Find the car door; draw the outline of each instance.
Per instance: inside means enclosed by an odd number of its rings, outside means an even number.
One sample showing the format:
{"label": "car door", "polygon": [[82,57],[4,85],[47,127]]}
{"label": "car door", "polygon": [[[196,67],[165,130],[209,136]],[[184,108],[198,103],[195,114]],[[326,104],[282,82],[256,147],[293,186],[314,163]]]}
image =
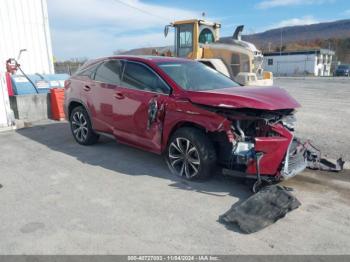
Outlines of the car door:
{"label": "car door", "polygon": [[123,70],[120,86],[116,88],[114,98],[116,101],[114,109],[114,131],[119,140],[125,143],[141,148],[158,153],[161,151],[161,142],[163,121],[165,112],[164,108],[170,92],[170,87],[148,66],[140,62],[124,61]]}
{"label": "car door", "polygon": [[111,59],[103,62],[96,70],[94,76],[94,82],[88,91],[89,95],[88,106],[93,116],[94,129],[101,132],[114,133],[114,127],[113,123],[114,119],[114,109],[118,101],[114,100],[115,89],[120,83],[121,65],[122,67],[121,61],[115,59]]}

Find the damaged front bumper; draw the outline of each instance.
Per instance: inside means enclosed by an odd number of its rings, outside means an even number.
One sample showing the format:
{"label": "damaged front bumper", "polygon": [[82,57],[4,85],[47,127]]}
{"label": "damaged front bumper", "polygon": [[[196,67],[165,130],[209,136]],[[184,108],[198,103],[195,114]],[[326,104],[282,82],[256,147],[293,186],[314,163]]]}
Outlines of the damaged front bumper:
{"label": "damaged front bumper", "polygon": [[271,136],[259,136],[254,138],[254,143],[246,143],[251,145],[250,152],[245,154],[250,157],[246,161],[246,168],[243,173],[238,173],[233,168],[229,169],[223,169],[223,173],[227,175],[256,179],[256,181],[253,187],[253,192],[257,192],[264,181],[270,183],[272,183],[291,178],[302,172],[307,167],[306,148],[299,140],[295,138],[292,132],[282,124],[280,123],[269,126]]}
{"label": "damaged front bumper", "polygon": [[246,112],[246,115],[231,114],[227,113],[225,116],[231,121],[231,126],[225,128],[227,139],[232,145],[224,153],[220,154],[220,159],[222,159],[223,173],[227,175],[247,178],[256,179],[259,185],[263,181],[272,183],[291,178],[302,172],[307,168],[331,171],[339,171],[343,169],[344,162],[340,157],[335,164],[321,157],[320,151],[309,143],[304,143],[293,135],[295,119],[293,112],[278,112],[279,116],[269,114],[252,116]]}
{"label": "damaged front bumper", "polygon": [[[278,124],[271,127],[272,131],[276,133],[276,136],[266,137],[255,137],[255,152],[261,152],[262,156],[259,162],[260,176],[273,176],[275,180],[284,179],[288,179],[302,172],[307,166],[305,154],[305,148],[298,140],[294,138],[294,135],[281,124]],[[256,161],[253,161],[248,165],[246,173],[250,174],[257,174],[257,165]]]}

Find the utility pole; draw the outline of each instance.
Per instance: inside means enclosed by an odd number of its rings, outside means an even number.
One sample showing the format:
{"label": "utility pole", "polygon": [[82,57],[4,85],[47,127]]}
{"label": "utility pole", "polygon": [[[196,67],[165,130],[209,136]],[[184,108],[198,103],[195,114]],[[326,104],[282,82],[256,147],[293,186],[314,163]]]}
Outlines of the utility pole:
{"label": "utility pole", "polygon": [[282,47],[283,41],[282,34],[283,28],[281,28],[280,33],[280,57],[282,52]]}

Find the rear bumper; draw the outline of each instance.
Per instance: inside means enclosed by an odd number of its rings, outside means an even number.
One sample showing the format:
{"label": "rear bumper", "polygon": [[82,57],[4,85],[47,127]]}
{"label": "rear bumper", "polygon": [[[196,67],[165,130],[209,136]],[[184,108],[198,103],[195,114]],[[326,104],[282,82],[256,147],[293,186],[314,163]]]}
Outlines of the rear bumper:
{"label": "rear bumper", "polygon": [[350,73],[346,72],[337,72],[336,71],[335,76],[340,76],[338,77],[343,76],[349,76],[350,74]]}

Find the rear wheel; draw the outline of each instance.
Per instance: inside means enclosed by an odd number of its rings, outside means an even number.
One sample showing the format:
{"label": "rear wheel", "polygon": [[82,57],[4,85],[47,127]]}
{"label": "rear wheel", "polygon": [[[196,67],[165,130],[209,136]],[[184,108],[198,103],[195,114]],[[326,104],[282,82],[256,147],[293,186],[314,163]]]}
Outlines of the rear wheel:
{"label": "rear wheel", "polygon": [[209,138],[200,129],[189,127],[184,127],[175,132],[170,139],[167,149],[167,163],[172,173],[190,180],[195,179],[203,179],[209,177],[214,171],[216,164],[216,153],[213,145]]}
{"label": "rear wheel", "polygon": [[71,113],[70,116],[70,125],[73,136],[78,143],[84,145],[90,145],[95,144],[98,140],[99,136],[93,131],[90,119],[86,111],[82,106],[77,106],[79,107],[74,108]]}

